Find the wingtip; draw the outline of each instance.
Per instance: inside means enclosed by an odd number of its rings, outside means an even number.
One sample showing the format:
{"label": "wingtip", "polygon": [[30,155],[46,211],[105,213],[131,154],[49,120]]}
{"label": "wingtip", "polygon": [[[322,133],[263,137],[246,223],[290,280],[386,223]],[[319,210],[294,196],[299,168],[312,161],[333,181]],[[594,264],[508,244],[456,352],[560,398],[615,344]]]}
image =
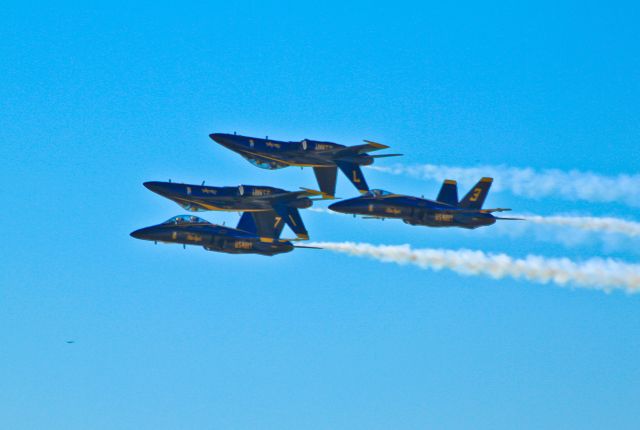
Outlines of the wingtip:
{"label": "wingtip", "polygon": [[310,189],[308,188],[300,187],[300,189],[313,196],[321,196],[323,200],[324,199],[335,199],[335,196],[319,190]]}

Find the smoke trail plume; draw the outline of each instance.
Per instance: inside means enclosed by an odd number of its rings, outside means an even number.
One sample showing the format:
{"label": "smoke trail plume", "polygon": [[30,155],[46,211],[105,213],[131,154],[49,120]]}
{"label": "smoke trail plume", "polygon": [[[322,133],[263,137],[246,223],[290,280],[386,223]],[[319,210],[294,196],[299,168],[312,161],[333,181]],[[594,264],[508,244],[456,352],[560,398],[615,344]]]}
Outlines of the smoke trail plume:
{"label": "smoke trail plume", "polygon": [[539,198],[547,196],[556,196],[570,200],[580,200],[592,202],[618,202],[637,207],[640,206],[640,174],[631,175],[623,174],[615,176],[605,176],[590,172],[583,172],[575,170],[565,171],[555,169],[537,170],[530,168],[520,168],[505,166],[484,166],[468,168],[428,164],[422,165],[406,166],[399,164],[391,167],[377,166],[369,166],[373,170],[399,175],[406,175],[428,180],[441,181],[447,178],[454,179],[464,183],[474,184],[482,176],[490,176],[496,179],[493,185],[493,190],[498,191],[507,190],[514,194],[530,198]]}
{"label": "smoke trail plume", "polygon": [[623,290],[630,294],[640,292],[640,265],[626,263],[611,259],[594,258],[580,262],[575,262],[566,258],[548,258],[531,255],[521,259],[504,254],[488,254],[481,251],[436,249],[413,249],[408,245],[374,245],[366,243],[342,242],[318,242],[308,244],[348,255],[369,257],[384,262],[400,264],[412,264],[424,269],[438,270],[447,269],[465,275],[482,275],[497,279],[502,279],[507,277],[545,284],[551,282],[561,286],[572,285],[578,287],[608,291],[615,290]]}
{"label": "smoke trail plume", "polygon": [[552,216],[526,215],[522,217],[528,221],[538,224],[554,225],[581,229],[596,232],[613,233],[625,235],[631,237],[640,237],[640,223],[632,221],[628,221],[616,218],[608,217],[591,217],[569,216]]}

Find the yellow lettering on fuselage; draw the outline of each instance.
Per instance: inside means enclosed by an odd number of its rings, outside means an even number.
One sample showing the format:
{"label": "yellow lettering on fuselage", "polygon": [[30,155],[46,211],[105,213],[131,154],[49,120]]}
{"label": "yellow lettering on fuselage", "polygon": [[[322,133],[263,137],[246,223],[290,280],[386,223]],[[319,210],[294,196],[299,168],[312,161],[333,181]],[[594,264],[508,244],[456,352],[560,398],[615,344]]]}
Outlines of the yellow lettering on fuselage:
{"label": "yellow lettering on fuselage", "polygon": [[252,247],[252,242],[248,241],[236,240],[234,243],[234,248],[239,249],[251,249]]}
{"label": "yellow lettering on fuselage", "polygon": [[396,208],[388,207],[386,208],[385,209],[385,213],[389,214],[398,215],[401,213],[401,210]]}
{"label": "yellow lettering on fuselage", "polygon": [[279,149],[281,148],[281,144],[268,141],[264,144],[268,147],[271,148],[275,148]]}
{"label": "yellow lettering on fuselage", "polygon": [[195,234],[187,234],[186,239],[189,241],[196,242],[200,242],[203,240],[202,236]]}
{"label": "yellow lettering on fuselage", "polygon": [[202,192],[206,194],[210,194],[217,195],[217,190],[205,188],[204,189],[203,187]]}
{"label": "yellow lettering on fuselage", "polygon": [[264,196],[269,195],[271,194],[271,190],[265,189],[254,189],[252,193],[253,196]]}
{"label": "yellow lettering on fuselage", "polygon": [[452,222],[453,220],[453,215],[449,214],[436,213],[435,216],[435,221],[442,222]]}
{"label": "yellow lettering on fuselage", "polygon": [[323,150],[328,150],[333,149],[333,147],[332,145],[322,144],[316,144],[316,145],[315,149],[318,150],[322,151]]}

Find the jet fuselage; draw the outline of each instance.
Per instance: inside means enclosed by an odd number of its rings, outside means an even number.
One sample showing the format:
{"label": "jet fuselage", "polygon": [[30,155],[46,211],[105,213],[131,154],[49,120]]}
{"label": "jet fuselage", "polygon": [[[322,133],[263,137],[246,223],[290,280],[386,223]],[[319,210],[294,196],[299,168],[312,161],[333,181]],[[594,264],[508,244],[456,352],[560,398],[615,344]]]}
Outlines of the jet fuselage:
{"label": "jet fuselage", "polygon": [[402,219],[406,224],[434,227],[456,227],[472,229],[496,223],[496,218],[489,213],[484,213],[480,210],[475,211],[465,210],[444,203],[417,197],[387,193],[389,194],[374,196],[366,195],[356,198],[343,200],[330,205],[329,209],[337,212],[375,218],[387,218]]}
{"label": "jet fuselage", "polygon": [[140,229],[130,233],[133,238],[157,242],[174,243],[201,246],[206,250],[234,254],[257,254],[271,256],[292,251],[294,247],[289,241],[262,237],[241,230],[213,224],[206,222],[196,223],[165,223]]}
{"label": "jet fuselage", "polygon": [[283,204],[289,207],[303,209],[312,206],[312,201],[300,192],[290,192],[278,188],[262,186],[241,185],[237,187],[216,187],[154,181],[144,183],[145,187],[154,192],[175,202],[186,210],[193,211],[237,211],[241,212],[268,211],[273,210],[275,204]]}
{"label": "jet fuselage", "polygon": [[282,141],[222,133],[212,133],[210,138],[221,145],[239,154],[258,167],[271,170],[292,166],[311,167],[335,167],[337,157],[342,161],[359,165],[371,165],[375,159],[367,154],[340,154],[340,150],[348,148],[347,146],[331,142],[316,141],[307,139],[298,142],[294,141]]}

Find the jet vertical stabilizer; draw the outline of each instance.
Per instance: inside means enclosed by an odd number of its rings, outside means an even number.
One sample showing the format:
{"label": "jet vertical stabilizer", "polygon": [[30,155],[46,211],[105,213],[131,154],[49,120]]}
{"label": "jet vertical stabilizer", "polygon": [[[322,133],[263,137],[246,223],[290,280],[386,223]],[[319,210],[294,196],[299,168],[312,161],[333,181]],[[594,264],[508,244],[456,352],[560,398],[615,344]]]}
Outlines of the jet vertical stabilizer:
{"label": "jet vertical stabilizer", "polygon": [[448,204],[454,206],[458,206],[458,195],[457,182],[454,180],[446,179],[443,183],[439,193],[436,199],[436,201]]}
{"label": "jet vertical stabilizer", "polygon": [[492,183],[493,179],[488,177],[483,177],[465,196],[460,202],[459,207],[462,209],[470,209],[474,210],[481,209]]}

